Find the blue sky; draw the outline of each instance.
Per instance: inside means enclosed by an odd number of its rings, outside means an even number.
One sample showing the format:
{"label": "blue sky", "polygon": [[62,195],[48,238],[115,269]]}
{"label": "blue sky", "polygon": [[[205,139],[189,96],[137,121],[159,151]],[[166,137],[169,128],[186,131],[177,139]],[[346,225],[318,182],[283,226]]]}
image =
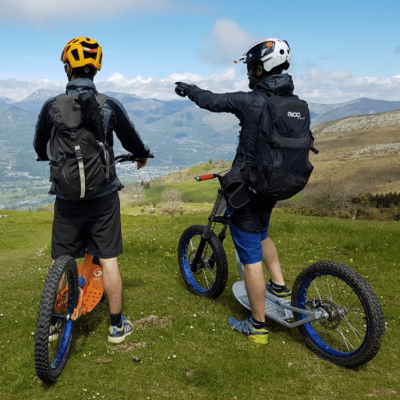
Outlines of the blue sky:
{"label": "blue sky", "polygon": [[297,93],[310,102],[333,103],[364,97],[386,100],[400,100],[400,39],[398,33],[399,0],[364,1],[292,0],[281,2],[265,0],[241,1],[216,0],[190,1],[164,0],[68,0],[20,0],[16,1],[0,0],[0,95],[20,99],[38,88],[56,90],[64,88],[66,80],[62,65],[59,59],[63,46],[74,36],[88,36],[97,40],[104,49],[103,69],[96,77],[99,89],[134,93],[143,97],[174,98],[173,83],[175,79],[188,81],[217,92],[240,90],[247,90],[246,70],[244,64],[236,65],[231,62],[243,53],[256,40],[263,37],[279,37],[288,40],[292,50],[292,64],[288,72],[293,76]]}

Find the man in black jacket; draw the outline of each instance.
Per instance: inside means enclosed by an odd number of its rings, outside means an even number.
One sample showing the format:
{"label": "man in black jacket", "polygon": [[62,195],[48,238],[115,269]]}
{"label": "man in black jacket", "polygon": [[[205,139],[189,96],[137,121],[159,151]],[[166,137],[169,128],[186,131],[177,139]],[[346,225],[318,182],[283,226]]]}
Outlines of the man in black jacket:
{"label": "man in black jacket", "polygon": [[[65,254],[76,258],[82,258],[86,252],[99,258],[103,271],[103,285],[109,301],[111,320],[108,339],[109,343],[121,343],[133,330],[133,325],[129,318],[122,316],[122,280],[117,257],[123,253],[120,217],[120,206],[118,192],[120,184],[114,172],[112,179],[94,193],[81,199],[72,199],[56,185],[55,190],[56,195],[52,239],[52,261]],[[62,51],[61,61],[64,63],[69,82],[66,88],[66,96],[75,96],[89,92],[98,95],[93,79],[102,66],[102,50],[97,41],[86,37],[80,37],[70,40]],[[115,131],[123,147],[137,157],[143,157],[138,164],[138,168],[143,167],[150,152],[147,146],[143,144],[139,134],[130,120],[124,108],[117,100],[108,97],[102,106],[102,124],[106,137],[106,144],[110,159],[110,164],[113,165],[113,131]],[[48,146],[53,126],[50,110],[56,98],[52,98],[45,103],[39,115],[33,145],[37,154],[41,160],[49,160]],[[57,335],[57,326],[51,326],[50,335]]]}
{"label": "man in black jacket", "polygon": [[[291,57],[290,47],[286,41],[275,38],[261,40],[251,46],[236,62],[243,62],[247,64],[249,87],[254,91],[216,94],[182,82],[177,82],[175,92],[182,97],[187,96],[200,107],[213,112],[228,112],[237,116],[240,121],[241,128],[237,150],[232,169],[239,171],[243,170],[247,161],[252,158],[251,149],[255,148],[261,121],[266,104],[266,97],[260,93],[265,92],[272,92],[277,95],[283,92],[293,93],[294,87],[291,76],[281,73],[289,68]],[[230,215],[229,224],[233,240],[240,259],[245,267],[245,275],[246,287],[251,306],[252,314],[249,319],[242,321],[231,318],[227,322],[232,329],[245,335],[258,344],[267,344],[269,332],[265,320],[265,293],[266,287],[262,267],[262,260],[266,264],[271,278],[267,290],[281,298],[289,300],[292,292],[285,285],[276,248],[273,242],[268,236],[268,230],[271,212],[276,203],[264,199],[249,191],[250,201],[244,206],[236,210],[228,209]]]}

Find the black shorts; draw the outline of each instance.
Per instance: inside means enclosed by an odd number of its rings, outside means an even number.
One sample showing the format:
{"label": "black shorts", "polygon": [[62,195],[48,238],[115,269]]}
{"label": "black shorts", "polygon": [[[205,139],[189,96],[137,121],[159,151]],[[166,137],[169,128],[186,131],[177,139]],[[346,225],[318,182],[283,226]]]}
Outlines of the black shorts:
{"label": "black shorts", "polygon": [[81,201],[70,201],[57,198],[55,202],[52,241],[52,258],[55,259],[60,256],[65,255],[69,255],[75,258],[82,258],[86,252],[91,255],[106,259],[116,257],[123,253],[120,216],[120,205],[118,193],[117,191],[105,196]]}
{"label": "black shorts", "polygon": [[270,217],[273,209],[277,201],[269,201],[250,192],[249,194],[250,200],[246,205],[238,209],[233,210],[229,210],[231,215],[231,221],[236,228],[248,233],[261,233],[269,223]]}

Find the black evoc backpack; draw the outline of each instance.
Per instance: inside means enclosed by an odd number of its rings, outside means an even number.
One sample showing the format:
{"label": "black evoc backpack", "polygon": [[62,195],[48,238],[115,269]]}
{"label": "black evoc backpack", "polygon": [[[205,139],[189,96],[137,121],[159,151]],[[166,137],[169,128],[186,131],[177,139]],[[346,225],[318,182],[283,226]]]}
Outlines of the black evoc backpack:
{"label": "black evoc backpack", "polygon": [[309,151],[318,152],[314,147],[314,140],[310,127],[311,119],[308,104],[296,96],[286,92],[279,95],[269,93],[258,92],[266,99],[264,111],[257,140],[253,149],[248,149],[247,154],[253,154],[246,160],[246,164],[242,170],[245,182],[252,191],[270,200],[285,200],[295,195],[305,187],[312,172],[313,167],[309,161]]}
{"label": "black evoc backpack", "polygon": [[68,96],[64,94],[57,96],[50,110],[50,114],[53,124],[50,139],[47,146],[47,154],[50,161],[50,179],[53,183],[49,193],[54,194],[57,186],[57,192],[70,198],[82,199],[99,191],[106,183],[114,180],[116,176],[115,165],[110,165],[110,157],[106,140],[106,128],[103,128],[102,119],[102,107],[107,99],[106,95],[100,93],[97,97],[91,92],[86,92],[76,96]]}

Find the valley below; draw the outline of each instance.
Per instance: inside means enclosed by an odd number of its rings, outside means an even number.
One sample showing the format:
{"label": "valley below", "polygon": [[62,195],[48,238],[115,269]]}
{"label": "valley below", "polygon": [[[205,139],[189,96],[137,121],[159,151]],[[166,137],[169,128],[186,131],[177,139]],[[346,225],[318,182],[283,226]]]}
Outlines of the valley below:
{"label": "valley below", "polygon": [[[318,155],[310,154],[310,158],[315,168],[305,192],[315,190],[327,184],[335,184],[356,195],[367,192],[376,193],[400,192],[400,102],[389,102],[367,99],[358,99],[346,103],[336,104],[310,104],[315,147],[320,151]],[[118,176],[125,185],[149,181],[199,164],[203,164],[216,159],[229,161],[234,158],[240,129],[237,118],[230,114],[214,114],[199,108],[189,100],[164,101],[153,99],[144,99],[130,94],[106,92],[108,96],[115,98],[123,104],[144,141],[155,155],[155,159],[149,160],[148,165],[139,172],[134,164],[122,164],[117,167]],[[50,187],[49,179],[49,167],[47,162],[37,162],[32,145],[37,117],[44,102],[56,93],[39,90],[19,103],[11,104],[0,104],[0,209],[33,210],[54,202],[54,197],[47,194]],[[115,155],[126,153],[116,137],[114,151]]]}

